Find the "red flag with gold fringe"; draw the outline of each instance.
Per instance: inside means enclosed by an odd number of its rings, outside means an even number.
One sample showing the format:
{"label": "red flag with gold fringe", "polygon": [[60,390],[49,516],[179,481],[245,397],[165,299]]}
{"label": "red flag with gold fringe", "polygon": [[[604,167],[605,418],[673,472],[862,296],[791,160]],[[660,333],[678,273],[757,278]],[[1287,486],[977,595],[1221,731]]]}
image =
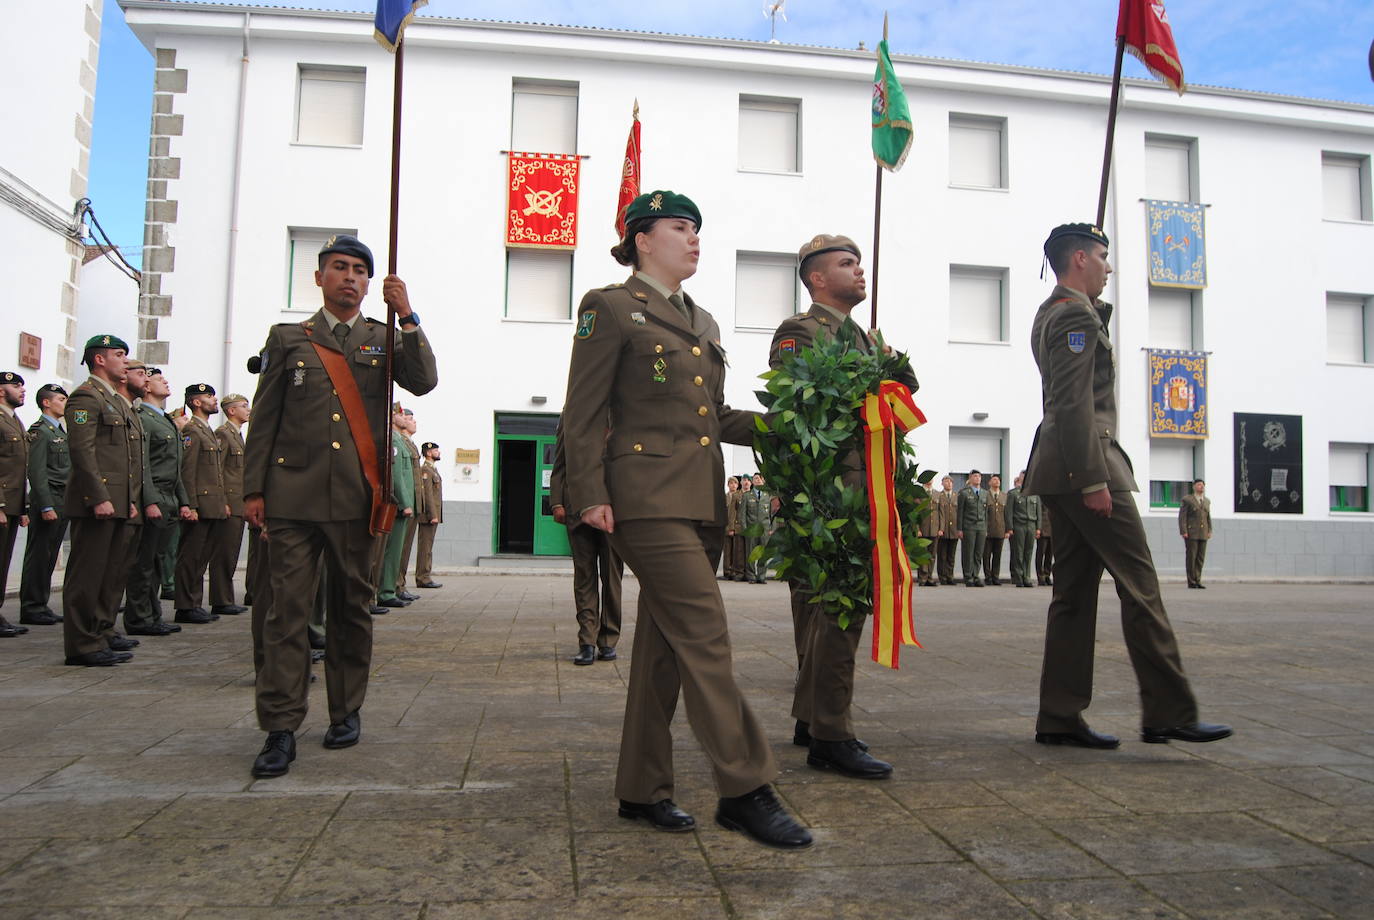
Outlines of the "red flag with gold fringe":
{"label": "red flag with gold fringe", "polygon": [[1185,89],[1183,70],[1163,0],[1120,0],[1117,34],[1118,38],[1124,38],[1125,49],[1138,58],[1149,71],[1182,95]]}
{"label": "red flag with gold fringe", "polygon": [[632,116],[632,125],[628,136],[615,222],[615,227],[618,239],[623,238],[625,230],[625,213],[631,202],[640,194],[641,162],[639,107],[636,98]]}
{"label": "red flag with gold fringe", "polygon": [[577,216],[581,158],[576,155],[512,152],[509,156],[507,191],[506,247],[512,248],[575,249],[577,242]]}

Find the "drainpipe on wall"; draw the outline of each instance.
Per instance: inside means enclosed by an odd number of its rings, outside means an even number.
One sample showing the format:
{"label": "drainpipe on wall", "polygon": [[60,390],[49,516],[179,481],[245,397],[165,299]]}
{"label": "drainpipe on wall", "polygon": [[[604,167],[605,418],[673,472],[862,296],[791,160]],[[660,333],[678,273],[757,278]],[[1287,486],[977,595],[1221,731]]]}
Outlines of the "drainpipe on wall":
{"label": "drainpipe on wall", "polygon": [[224,333],[221,386],[226,388],[230,386],[234,312],[235,308],[236,269],[239,223],[240,186],[246,106],[247,82],[250,58],[249,35],[252,13],[244,12],[241,66],[231,185],[230,220],[226,266],[227,274],[225,292]]}

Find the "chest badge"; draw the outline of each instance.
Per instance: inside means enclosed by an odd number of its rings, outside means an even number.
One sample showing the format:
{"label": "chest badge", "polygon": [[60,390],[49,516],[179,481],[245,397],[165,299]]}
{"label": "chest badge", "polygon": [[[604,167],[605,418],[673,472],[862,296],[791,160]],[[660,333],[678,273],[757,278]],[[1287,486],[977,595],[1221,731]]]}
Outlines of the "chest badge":
{"label": "chest badge", "polygon": [[1067,346],[1070,352],[1074,354],[1080,354],[1085,350],[1086,344],[1086,333],[1082,332],[1067,332]]}
{"label": "chest badge", "polygon": [[303,368],[296,368],[293,372],[293,386],[302,386],[305,381],[305,372]]}
{"label": "chest badge", "polygon": [[646,320],[644,314],[641,312],[632,312],[630,315],[633,322],[638,325],[646,325]]}
{"label": "chest badge", "polygon": [[667,362],[661,357],[654,362],[653,366],[654,374],[652,378],[654,382],[662,384],[667,382],[666,372],[668,367]]}
{"label": "chest badge", "polygon": [[383,355],[385,352],[385,347],[382,345],[371,345],[365,344],[359,346],[359,349],[362,354],[369,355]]}

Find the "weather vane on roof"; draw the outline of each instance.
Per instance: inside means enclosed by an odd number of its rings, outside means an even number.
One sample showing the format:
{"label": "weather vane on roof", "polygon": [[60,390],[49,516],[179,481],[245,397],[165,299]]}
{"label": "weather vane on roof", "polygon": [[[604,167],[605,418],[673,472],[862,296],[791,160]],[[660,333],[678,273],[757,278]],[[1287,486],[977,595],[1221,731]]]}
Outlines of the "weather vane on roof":
{"label": "weather vane on roof", "polygon": [[763,9],[763,14],[770,22],[770,43],[777,43],[776,36],[776,22],[779,17],[785,22],[788,20],[784,11],[785,0],[776,0],[776,2],[766,3]]}

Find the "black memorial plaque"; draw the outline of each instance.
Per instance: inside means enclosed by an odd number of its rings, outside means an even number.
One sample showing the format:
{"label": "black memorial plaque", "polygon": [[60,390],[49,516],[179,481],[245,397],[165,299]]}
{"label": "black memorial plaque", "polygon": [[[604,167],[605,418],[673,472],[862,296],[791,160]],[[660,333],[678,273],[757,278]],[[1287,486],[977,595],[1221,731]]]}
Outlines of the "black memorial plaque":
{"label": "black memorial plaque", "polygon": [[1234,510],[1238,513],[1268,513],[1303,514],[1302,445],[1302,416],[1255,413],[1234,413],[1234,428],[1233,432],[1235,497]]}

